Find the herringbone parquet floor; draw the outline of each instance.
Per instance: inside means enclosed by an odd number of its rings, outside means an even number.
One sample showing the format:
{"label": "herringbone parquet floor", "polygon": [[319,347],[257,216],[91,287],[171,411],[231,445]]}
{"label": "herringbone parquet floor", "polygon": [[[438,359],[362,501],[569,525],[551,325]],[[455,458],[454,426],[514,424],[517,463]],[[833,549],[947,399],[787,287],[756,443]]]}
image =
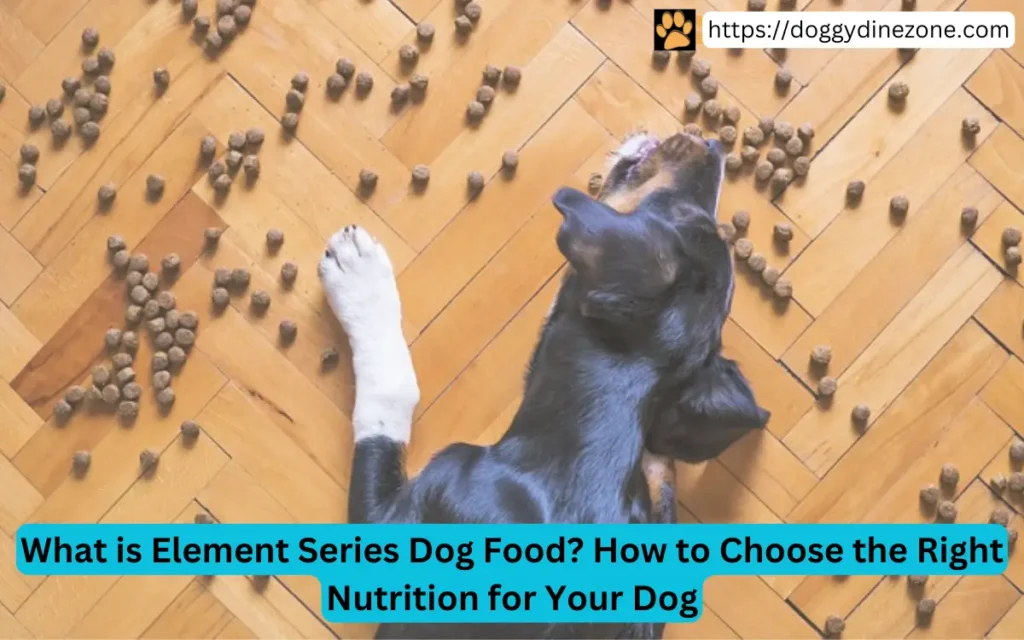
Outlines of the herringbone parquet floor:
{"label": "herringbone parquet floor", "polygon": [[[413,471],[450,440],[494,441],[517,408],[522,372],[564,264],[553,240],[559,219],[547,199],[561,185],[584,187],[617,141],[637,125],[665,134],[684,125],[684,100],[693,91],[685,68],[651,65],[651,9],[694,6],[693,0],[482,0],[483,14],[466,39],[455,37],[453,0],[260,0],[249,24],[219,56],[205,57],[175,0],[0,0],[0,159],[0,637],[362,637],[372,629],[322,623],[318,583],[309,578],[275,577],[261,594],[243,577],[26,577],[14,568],[13,535],[26,522],[177,522],[205,509],[221,522],[342,522],[351,452],[352,381],[343,336],[325,305],[314,272],[327,235],[347,223],[363,224],[384,241],[398,270],[407,332],[423,393],[409,461]],[[719,102],[741,109],[740,131],[765,116],[814,127],[811,173],[774,200],[745,169],[728,181],[721,216],[750,212],[749,239],[795,286],[792,302],[781,308],[742,264],[726,341],[773,417],[767,431],[740,442],[715,462],[679,470],[680,517],[699,522],[927,522],[917,494],[949,462],[961,471],[955,495],[960,522],[985,522],[997,505],[1011,510],[1011,527],[1020,527],[1024,495],[990,491],[987,480],[1012,471],[1008,448],[1024,427],[1024,291],[1020,274],[1004,268],[1000,237],[1006,226],[1024,227],[1024,42],[1008,50],[925,50],[908,60],[890,50],[699,51],[720,83]],[[720,577],[707,582],[705,616],[695,625],[670,627],[674,638],[792,638],[817,636],[829,614],[846,618],[846,637],[1019,638],[1024,631],[1024,555],[1016,552],[1005,576],[930,579],[921,594],[909,591],[904,578]],[[183,260],[173,291],[179,308],[199,313],[197,342],[172,385],[178,397],[168,417],[152,401],[151,345],[144,335],[135,364],[143,393],[136,425],[123,428],[109,413],[78,411],[65,426],[52,416],[54,404],[104,359],[103,333],[125,319],[125,284],[107,263],[106,239],[121,234],[130,252],[147,254],[154,268],[171,251]],[[90,26],[117,55],[100,138],[89,148],[76,136],[55,148],[47,125],[31,130],[26,111],[60,95],[62,78],[80,76],[82,30]],[[233,130],[264,129],[260,180],[218,199],[197,159],[200,139],[214,135],[221,156]],[[238,295],[222,314],[210,310],[210,283],[218,267],[247,267],[273,304],[260,316]],[[425,20],[437,29],[414,69],[430,78],[425,100],[391,109],[390,91],[407,78],[398,53]],[[463,115],[487,64],[524,69],[518,91],[500,90],[479,127],[466,126]],[[369,95],[325,96],[325,82],[342,56],[376,79]],[[817,404],[807,356],[815,345],[830,345],[838,391],[830,407]],[[301,70],[312,77],[295,137],[280,134],[290,78]],[[1020,0],[918,0],[918,10],[1021,10]],[[800,10],[899,10],[901,0],[799,0]],[[19,148],[27,139],[41,150],[35,187],[18,189]],[[902,111],[889,107],[886,86],[902,79],[913,89]],[[915,601],[925,595],[939,601],[931,626],[915,624]],[[140,478],[138,456],[145,447],[162,453],[155,475]],[[508,148],[522,154],[516,178],[502,179],[497,167]],[[433,177],[422,194],[409,189],[410,169],[427,164]],[[467,199],[464,177],[475,169],[489,180],[478,199]],[[178,425],[193,418],[204,430],[193,447],[182,446]],[[72,454],[91,450],[93,464],[83,479],[70,474]],[[277,271],[289,259],[300,267],[294,289],[281,289]],[[321,373],[320,353],[333,344],[343,352],[339,368]],[[859,403],[872,408],[869,429],[851,428],[850,410]],[[845,185],[856,178],[867,184],[859,206],[844,204]],[[785,249],[771,240],[775,223],[790,222],[796,233]],[[288,317],[298,325],[296,342],[280,346],[277,324]],[[109,211],[97,208],[97,189],[112,182],[119,192]],[[794,82],[785,95],[772,87],[780,63],[792,70]],[[161,199],[146,200],[146,178],[155,173],[167,181]],[[745,8],[744,0],[697,0],[697,10]],[[887,209],[896,193],[910,198],[906,219],[894,220]],[[281,251],[268,254],[263,237],[272,226],[286,233]],[[982,125],[973,144],[964,144],[959,125],[969,115]],[[372,195],[359,192],[358,175],[366,167],[380,175]],[[226,228],[215,254],[202,251],[207,227]],[[977,231],[964,234],[959,217],[967,205],[979,210]],[[158,66],[170,70],[170,87],[155,94],[151,75]],[[214,0],[200,0],[200,16],[214,13]]]}

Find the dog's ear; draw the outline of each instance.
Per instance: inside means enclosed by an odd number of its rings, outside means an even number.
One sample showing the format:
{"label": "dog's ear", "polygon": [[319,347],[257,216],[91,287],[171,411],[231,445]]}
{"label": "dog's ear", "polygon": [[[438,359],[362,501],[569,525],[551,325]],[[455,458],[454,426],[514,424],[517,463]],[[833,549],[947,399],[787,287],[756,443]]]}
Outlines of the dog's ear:
{"label": "dog's ear", "polygon": [[557,236],[558,247],[576,272],[580,274],[584,289],[579,304],[584,315],[614,322],[625,322],[651,314],[657,303],[657,296],[673,282],[679,268],[678,256],[671,243],[672,234],[665,225],[642,213],[626,215],[576,189],[562,188],[553,196],[553,203],[564,219]]}
{"label": "dog's ear", "polygon": [[653,453],[695,463],[714,458],[750,431],[764,428],[770,417],[770,413],[758,405],[749,384],[734,361],[715,355],[684,384],[680,394],[659,416],[647,439],[647,448]]}

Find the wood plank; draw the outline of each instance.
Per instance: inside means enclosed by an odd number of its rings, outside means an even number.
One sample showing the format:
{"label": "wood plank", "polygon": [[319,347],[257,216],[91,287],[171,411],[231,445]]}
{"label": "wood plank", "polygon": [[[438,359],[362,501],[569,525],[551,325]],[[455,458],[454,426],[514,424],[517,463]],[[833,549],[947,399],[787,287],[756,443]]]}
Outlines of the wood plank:
{"label": "wood plank", "polygon": [[975,319],[999,340],[1004,345],[1019,358],[1024,358],[1024,290],[1020,285],[1011,280],[1007,279],[997,288],[985,303],[975,314]]}
{"label": "wood plank", "polygon": [[18,297],[23,292],[42,270],[42,267],[28,251],[4,229],[0,228],[0,255],[4,255],[4,268],[0,274],[0,302],[9,305],[14,303]]}
{"label": "wood plank", "polygon": [[1019,208],[1024,208],[1024,169],[1017,160],[1024,154],[1024,139],[1018,136],[1006,125],[1000,124],[970,158],[969,163],[1009,200]]}
{"label": "wood plank", "polygon": [[32,436],[43,422],[43,421],[17,394],[5,381],[0,380],[0,454],[12,459],[17,452]]}
{"label": "wood plank", "polygon": [[918,627],[907,638],[981,637],[1000,619],[1005,615],[1020,598],[1018,591],[1006,580],[1000,576],[964,576],[939,604],[928,627]]}
{"label": "wood plank", "polygon": [[1000,267],[1009,277],[1014,279],[1020,284],[1024,285],[1024,268],[1009,264],[1005,259],[1005,246],[1002,240],[1004,230],[1011,227],[1020,230],[1024,229],[1024,214],[1013,205],[1006,201],[1002,206],[998,207],[972,237],[972,241],[976,247],[985,253],[992,262]]}
{"label": "wood plank", "polygon": [[1019,135],[1024,133],[1024,67],[1002,50],[995,50],[964,86],[996,114],[1002,122],[1013,128]]}
{"label": "wood plank", "polygon": [[988,406],[1019,434],[1024,435],[1024,404],[1021,400],[1024,396],[1024,363],[1018,358],[1010,357],[1006,363],[981,392],[980,396]]}
{"label": "wood plank", "polygon": [[192,578],[169,606],[160,614],[140,637],[156,640],[171,638],[186,640],[192,638],[212,638],[223,632],[235,619],[219,601],[204,586],[204,578]]}

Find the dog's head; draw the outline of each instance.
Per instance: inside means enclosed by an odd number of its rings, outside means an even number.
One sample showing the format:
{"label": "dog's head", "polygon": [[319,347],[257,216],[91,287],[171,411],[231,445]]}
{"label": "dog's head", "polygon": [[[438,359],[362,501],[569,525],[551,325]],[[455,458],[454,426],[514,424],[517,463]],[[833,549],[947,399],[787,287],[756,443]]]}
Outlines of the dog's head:
{"label": "dog's head", "polygon": [[652,400],[653,421],[645,441],[650,452],[690,462],[710,460],[751,429],[763,427],[770,415],[758,406],[750,388],[735,363],[720,357],[721,330],[730,308],[733,289],[733,270],[728,245],[719,233],[717,211],[724,171],[724,151],[719,143],[681,133],[662,140],[650,135],[633,136],[618,151],[597,200],[575,189],[561,189],[553,200],[564,219],[556,242],[569,263],[576,283],[559,303],[575,306],[582,317],[615,345],[652,360],[665,374]]}

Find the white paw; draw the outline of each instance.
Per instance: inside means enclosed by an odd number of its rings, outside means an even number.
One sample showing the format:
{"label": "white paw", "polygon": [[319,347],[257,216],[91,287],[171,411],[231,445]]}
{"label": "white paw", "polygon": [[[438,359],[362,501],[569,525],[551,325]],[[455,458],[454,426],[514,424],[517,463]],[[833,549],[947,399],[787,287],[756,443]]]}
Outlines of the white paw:
{"label": "white paw", "polygon": [[353,356],[356,391],[353,425],[355,441],[374,436],[382,436],[402,442],[409,441],[413,411],[419,400],[419,391],[411,358],[401,327],[401,306],[393,269],[385,249],[361,227],[349,226],[333,235],[318,266],[318,273],[330,306],[348,335]]}
{"label": "white paw", "polygon": [[334,234],[330,239],[318,268],[318,273],[330,306],[352,342],[361,343],[376,339],[381,331],[401,326],[399,297],[393,269],[385,249],[361,227],[349,226]]}

